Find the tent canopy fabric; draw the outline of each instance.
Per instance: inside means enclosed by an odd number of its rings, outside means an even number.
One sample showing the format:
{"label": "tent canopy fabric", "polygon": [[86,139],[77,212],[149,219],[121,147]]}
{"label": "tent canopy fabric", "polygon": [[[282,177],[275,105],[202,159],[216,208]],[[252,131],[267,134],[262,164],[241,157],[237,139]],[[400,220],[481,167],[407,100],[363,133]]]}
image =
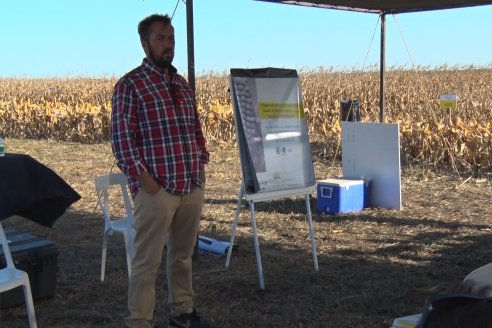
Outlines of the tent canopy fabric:
{"label": "tent canopy fabric", "polygon": [[362,12],[381,14],[381,13],[392,14],[406,13],[424,11],[460,8],[492,4],[492,0],[405,0],[382,0],[378,1],[372,0],[301,0],[297,1],[293,0],[255,0],[267,2],[315,7]]}

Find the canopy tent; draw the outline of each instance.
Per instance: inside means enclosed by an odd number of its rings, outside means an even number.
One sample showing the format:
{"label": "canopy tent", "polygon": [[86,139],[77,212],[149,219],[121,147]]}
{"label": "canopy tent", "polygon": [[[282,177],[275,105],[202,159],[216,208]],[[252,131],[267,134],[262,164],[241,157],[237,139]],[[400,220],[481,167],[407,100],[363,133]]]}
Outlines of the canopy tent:
{"label": "canopy tent", "polygon": [[[492,0],[377,0],[302,0],[298,1],[290,0],[254,0],[256,1],[269,2],[279,4],[286,4],[315,7],[377,14],[381,15],[380,77],[380,122],[384,122],[385,101],[384,90],[385,56],[385,18],[386,14],[396,14],[416,12],[436,10],[461,8],[485,5],[492,5]],[[193,36],[193,0],[186,0],[187,15],[188,47],[188,78],[192,88],[195,89],[195,74],[194,59]]]}

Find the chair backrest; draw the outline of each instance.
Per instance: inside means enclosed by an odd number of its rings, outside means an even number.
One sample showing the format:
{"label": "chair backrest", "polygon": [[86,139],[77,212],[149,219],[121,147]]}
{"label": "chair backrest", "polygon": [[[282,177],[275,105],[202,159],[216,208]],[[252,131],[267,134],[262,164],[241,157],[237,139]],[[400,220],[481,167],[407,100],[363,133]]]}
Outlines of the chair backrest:
{"label": "chair backrest", "polygon": [[0,241],[3,251],[6,262],[6,267],[11,269],[15,269],[15,266],[13,260],[5,233],[1,223],[0,224]]}
{"label": "chair backrest", "polygon": [[482,266],[474,270],[470,273],[464,278],[464,281],[472,281],[476,283],[488,285],[492,286],[492,263],[488,263],[488,264]]}
{"label": "chair backrest", "polygon": [[132,207],[128,190],[128,184],[127,177],[122,173],[114,173],[106,175],[96,177],[96,190],[99,204],[103,213],[104,218],[107,225],[111,225],[111,214],[109,200],[109,191],[111,187],[119,185],[123,199],[126,213],[126,217],[131,218],[133,217],[132,211]]}

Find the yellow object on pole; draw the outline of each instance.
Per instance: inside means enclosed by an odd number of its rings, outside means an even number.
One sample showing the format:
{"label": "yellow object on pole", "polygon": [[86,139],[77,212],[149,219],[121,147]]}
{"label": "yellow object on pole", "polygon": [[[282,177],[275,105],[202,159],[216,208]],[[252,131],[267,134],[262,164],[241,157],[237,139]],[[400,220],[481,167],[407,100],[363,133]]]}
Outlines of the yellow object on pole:
{"label": "yellow object on pole", "polygon": [[457,106],[457,96],[455,95],[450,94],[446,95],[441,95],[440,98],[440,108],[444,109],[451,108],[456,108]]}

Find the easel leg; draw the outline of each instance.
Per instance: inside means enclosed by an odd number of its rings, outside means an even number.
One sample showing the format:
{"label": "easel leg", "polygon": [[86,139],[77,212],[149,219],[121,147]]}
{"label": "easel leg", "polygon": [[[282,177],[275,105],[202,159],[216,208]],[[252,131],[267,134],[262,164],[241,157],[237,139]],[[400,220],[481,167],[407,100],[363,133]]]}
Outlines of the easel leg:
{"label": "easel leg", "polygon": [[254,209],[254,202],[250,200],[249,203],[250,213],[252,226],[253,230],[254,240],[255,250],[257,262],[258,272],[260,283],[260,287],[261,289],[265,289],[264,279],[260,252],[257,231],[256,221]]}
{"label": "easel leg", "polygon": [[230,260],[236,232],[239,217],[240,213],[241,205],[243,199],[244,193],[244,185],[242,184],[239,192],[237,206],[235,212],[234,220],[231,235],[230,242],[226,259],[225,267],[228,268],[230,264]]}
{"label": "easel leg", "polygon": [[305,198],[308,217],[309,230],[310,234],[312,251],[314,267],[315,271],[319,271],[317,256],[316,243],[313,224],[309,198],[309,194],[305,194]]}

